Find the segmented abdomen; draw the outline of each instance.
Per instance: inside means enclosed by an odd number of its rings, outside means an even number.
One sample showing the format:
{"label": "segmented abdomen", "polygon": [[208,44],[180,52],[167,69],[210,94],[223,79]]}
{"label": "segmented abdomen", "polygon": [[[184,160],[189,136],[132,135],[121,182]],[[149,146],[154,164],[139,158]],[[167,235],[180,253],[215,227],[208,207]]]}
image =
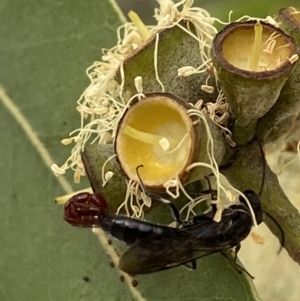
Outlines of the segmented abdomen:
{"label": "segmented abdomen", "polygon": [[172,228],[151,223],[145,221],[132,218],[120,215],[112,215],[106,214],[98,218],[100,218],[99,224],[102,229],[114,237],[128,245],[132,245],[136,240],[146,237],[152,234],[157,234],[168,233]]}

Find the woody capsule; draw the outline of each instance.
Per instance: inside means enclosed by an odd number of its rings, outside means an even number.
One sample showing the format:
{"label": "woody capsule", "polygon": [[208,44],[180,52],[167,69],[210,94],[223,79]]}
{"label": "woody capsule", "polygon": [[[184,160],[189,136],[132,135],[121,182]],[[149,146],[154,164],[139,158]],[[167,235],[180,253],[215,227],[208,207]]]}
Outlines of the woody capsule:
{"label": "woody capsule", "polygon": [[[116,136],[115,145],[115,151],[119,164],[129,179],[139,182],[136,167],[143,164],[144,168],[139,171],[144,183],[150,190],[163,191],[165,184],[169,181],[177,178],[183,183],[187,182],[193,173],[193,178],[197,177],[201,178],[206,174],[212,172],[207,168],[199,168],[192,172],[188,170],[188,166],[195,162],[209,162],[207,155],[207,133],[201,120],[196,116],[191,116],[189,113],[190,106],[185,102],[179,98],[169,93],[152,93],[139,100],[127,110],[119,124]],[[215,131],[220,135],[219,143],[225,143],[218,128],[209,122],[210,130]],[[215,151],[216,160],[220,163],[223,158],[224,152],[224,147],[222,152]]]}
{"label": "woody capsule", "polygon": [[253,138],[256,130],[257,120],[265,115],[277,101],[281,90],[284,84],[292,72],[294,67],[294,63],[298,60],[298,47],[294,39],[275,26],[258,20],[253,21],[231,23],[227,26],[216,35],[213,41],[212,50],[212,58],[218,79],[233,113],[233,120],[232,124],[233,138],[237,145],[244,145]]}

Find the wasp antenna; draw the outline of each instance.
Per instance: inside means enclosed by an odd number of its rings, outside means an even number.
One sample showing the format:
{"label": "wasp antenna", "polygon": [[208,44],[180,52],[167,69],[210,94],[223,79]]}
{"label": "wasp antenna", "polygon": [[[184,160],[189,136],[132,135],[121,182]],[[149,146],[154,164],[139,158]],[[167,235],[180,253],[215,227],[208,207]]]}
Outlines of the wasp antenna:
{"label": "wasp antenna", "polygon": [[141,164],[140,166],[139,164],[136,168],[136,171],[141,187],[144,193],[147,194],[147,191],[145,186],[142,180],[141,179],[139,172],[139,170],[142,166],[143,167],[145,166]]}
{"label": "wasp antenna", "polygon": [[[265,179],[266,169],[266,161],[264,151],[261,143],[257,137],[256,140],[259,146],[263,162],[263,169],[261,185],[258,195],[260,198],[261,196],[263,191]],[[280,244],[281,244],[278,254],[280,253],[285,243],[285,237],[284,232],[282,228],[274,217],[270,214],[266,212],[264,212],[273,222],[276,225],[279,230],[281,235]]]}
{"label": "wasp antenna", "polygon": [[277,227],[279,230],[281,235],[279,236],[281,236],[280,243],[280,247],[278,253],[279,255],[281,251],[284,246],[285,242],[285,237],[284,232],[282,228],[274,217],[270,214],[266,212],[264,212],[273,222]]}
{"label": "wasp antenna", "polygon": [[136,172],[140,182],[140,184],[144,193],[149,197],[162,203],[169,205],[170,208],[175,220],[179,223],[178,224],[182,225],[182,222],[180,218],[180,214],[178,210],[174,204],[170,201],[166,199],[165,199],[158,195],[150,192],[147,189],[140,176],[139,171],[138,171],[140,167],[143,167],[143,165],[140,165],[136,167]]}
{"label": "wasp antenna", "polygon": [[258,196],[261,197],[263,191],[265,179],[266,169],[266,163],[265,154],[261,143],[257,137],[256,140],[258,144],[260,149],[261,155],[263,162],[262,178],[261,183],[260,189],[258,193]]}

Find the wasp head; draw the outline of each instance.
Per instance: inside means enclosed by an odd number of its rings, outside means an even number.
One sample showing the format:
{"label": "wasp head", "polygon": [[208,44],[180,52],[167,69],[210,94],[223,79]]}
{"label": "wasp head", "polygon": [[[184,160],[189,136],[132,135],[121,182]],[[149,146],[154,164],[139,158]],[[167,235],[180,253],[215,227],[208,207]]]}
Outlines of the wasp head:
{"label": "wasp head", "polygon": [[[263,210],[261,204],[260,198],[258,196],[254,191],[250,190],[246,190],[243,192],[246,197],[247,197],[254,212],[257,224],[259,225],[263,220]],[[240,202],[246,205],[247,207],[247,204],[245,200],[241,195],[239,198]]]}

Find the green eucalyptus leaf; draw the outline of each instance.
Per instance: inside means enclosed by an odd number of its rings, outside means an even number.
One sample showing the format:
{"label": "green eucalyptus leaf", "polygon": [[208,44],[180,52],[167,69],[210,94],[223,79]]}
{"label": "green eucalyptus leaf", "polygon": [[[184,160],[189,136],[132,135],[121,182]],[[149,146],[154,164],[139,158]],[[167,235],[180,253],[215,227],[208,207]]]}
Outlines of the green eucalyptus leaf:
{"label": "green eucalyptus leaf", "polygon": [[[51,172],[50,167],[52,160],[60,164],[69,156],[70,148],[61,146],[60,140],[68,136],[69,132],[80,125],[80,117],[75,108],[77,99],[89,83],[84,71],[93,61],[101,58],[101,47],[112,47],[116,40],[116,27],[122,23],[108,1],[93,0],[89,1],[21,1],[0,1],[0,10],[1,64],[0,77],[1,155],[1,182],[0,239],[1,250],[0,263],[0,300],[54,300],[58,301],[75,300],[98,300],[100,295],[103,300],[131,300],[130,291],[119,281],[117,271],[109,266],[107,255],[103,251],[94,235],[89,231],[70,227],[62,219],[63,207],[54,204],[54,198],[66,192]],[[89,278],[89,282],[83,281],[85,276]],[[69,176],[67,183],[72,181]],[[87,180],[83,185],[88,186]],[[74,189],[80,189],[74,185]]]}

